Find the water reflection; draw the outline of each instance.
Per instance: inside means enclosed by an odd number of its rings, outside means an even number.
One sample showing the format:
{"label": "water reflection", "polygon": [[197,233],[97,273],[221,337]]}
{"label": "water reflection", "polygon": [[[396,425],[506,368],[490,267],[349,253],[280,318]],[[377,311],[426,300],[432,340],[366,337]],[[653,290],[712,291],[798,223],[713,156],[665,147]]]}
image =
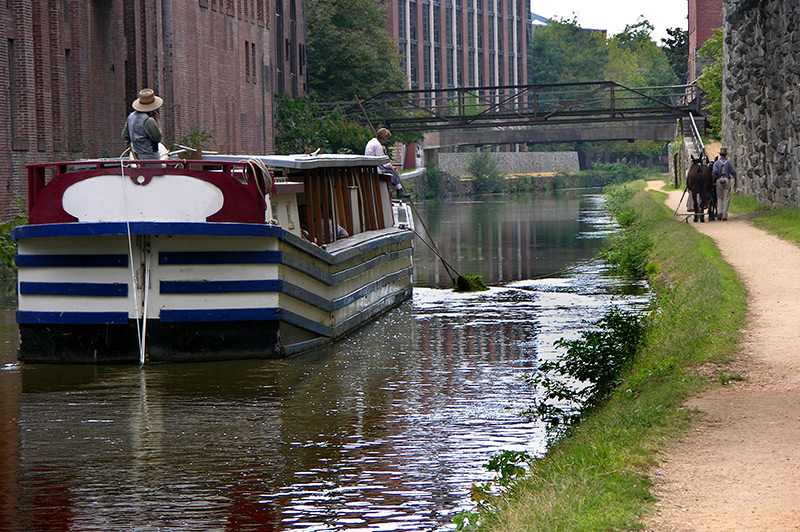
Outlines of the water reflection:
{"label": "water reflection", "polygon": [[[559,194],[540,197],[529,196],[510,199],[505,196],[488,197],[480,200],[428,204],[417,206],[424,225],[444,258],[461,273],[480,274],[488,284],[496,285],[523,279],[530,279],[557,273],[565,266],[594,256],[607,232],[614,227],[603,209],[602,196],[598,193],[589,194],[581,190],[570,190]],[[415,279],[420,285],[449,288],[451,282],[439,259],[423,245],[417,245],[415,252]],[[424,227],[418,227],[418,232],[423,233]]]}
{"label": "water reflection", "polygon": [[[494,287],[486,293],[457,294],[436,287],[438,263],[419,248],[414,298],[332,347],[288,360],[150,366],[146,367],[22,365],[15,362],[16,329],[11,311],[0,312],[0,341],[4,342],[0,383],[2,530],[396,530],[448,530],[453,515],[468,504],[468,486],[493,476],[480,466],[494,453],[507,449],[541,453],[545,447],[543,428],[516,415],[536,393],[518,380],[521,372],[554,355],[553,340],[577,335],[585,320],[599,318],[613,301],[641,304],[639,296],[620,296],[631,288],[603,274],[603,264],[589,259],[608,225],[597,196],[577,196],[546,202],[488,200],[487,205],[461,204],[450,210],[428,205],[429,225],[451,252],[458,249],[457,268],[483,275]],[[572,228],[572,236],[557,234],[541,211],[552,208],[563,214],[556,225]],[[540,272],[556,271],[578,264],[567,277],[536,279]],[[526,234],[537,241],[523,250],[506,251],[513,242],[523,242]],[[469,235],[467,222],[478,212],[482,228]]]}

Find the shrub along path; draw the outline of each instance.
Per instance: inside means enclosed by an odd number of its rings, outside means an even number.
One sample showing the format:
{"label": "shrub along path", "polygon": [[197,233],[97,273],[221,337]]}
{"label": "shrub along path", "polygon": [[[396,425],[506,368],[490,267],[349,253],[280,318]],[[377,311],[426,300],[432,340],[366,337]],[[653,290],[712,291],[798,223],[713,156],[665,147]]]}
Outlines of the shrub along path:
{"label": "shrub along path", "polygon": [[[692,224],[694,228],[712,238],[726,261],[734,268],[748,290],[747,324],[738,352],[731,355],[732,363],[725,376],[743,376],[746,381],[732,380],[728,385],[714,388],[689,400],[686,407],[698,411],[682,440],[667,443],[660,457],[663,462],[651,472],[657,512],[644,520],[646,530],[653,532],[693,531],[800,531],[800,248],[752,226],[745,215],[729,215],[729,220]],[[681,190],[668,192],[667,205],[674,211],[681,196]],[[664,183],[653,181],[647,187],[660,190]]]}

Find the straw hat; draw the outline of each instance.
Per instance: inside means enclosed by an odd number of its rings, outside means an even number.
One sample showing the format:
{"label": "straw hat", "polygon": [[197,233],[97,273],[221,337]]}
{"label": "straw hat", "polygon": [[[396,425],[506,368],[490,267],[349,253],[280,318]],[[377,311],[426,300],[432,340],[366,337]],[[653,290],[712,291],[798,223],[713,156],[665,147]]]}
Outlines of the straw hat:
{"label": "straw hat", "polygon": [[132,107],[136,110],[142,112],[148,112],[153,111],[161,107],[163,103],[163,99],[155,95],[154,91],[148,87],[144,89],[140,90],[138,98],[132,103]]}
{"label": "straw hat", "polygon": [[719,150],[719,154],[722,156],[727,156],[727,150],[726,148],[722,148]]}

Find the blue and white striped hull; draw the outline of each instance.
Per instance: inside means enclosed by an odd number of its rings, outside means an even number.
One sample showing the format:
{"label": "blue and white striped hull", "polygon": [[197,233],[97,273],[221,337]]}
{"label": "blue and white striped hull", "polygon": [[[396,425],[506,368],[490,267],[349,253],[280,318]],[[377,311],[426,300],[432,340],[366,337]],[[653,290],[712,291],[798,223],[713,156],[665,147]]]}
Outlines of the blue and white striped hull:
{"label": "blue and white striped hull", "polygon": [[290,355],[331,342],[411,296],[412,231],[393,228],[364,232],[321,249],[276,226],[244,223],[99,222],[31,225],[19,228],[16,234],[18,244],[19,294],[20,360],[35,362],[137,362],[143,353],[150,362],[280,357]]}

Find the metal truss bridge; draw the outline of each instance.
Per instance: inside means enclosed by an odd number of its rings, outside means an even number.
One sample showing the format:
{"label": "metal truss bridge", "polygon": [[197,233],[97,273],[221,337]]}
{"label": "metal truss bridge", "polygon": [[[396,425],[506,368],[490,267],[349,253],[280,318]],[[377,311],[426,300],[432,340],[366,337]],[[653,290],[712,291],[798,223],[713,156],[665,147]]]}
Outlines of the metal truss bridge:
{"label": "metal truss bridge", "polygon": [[[455,139],[440,145],[473,144],[490,144],[512,142],[554,142],[649,138],[661,140],[666,135],[662,130],[671,128],[669,140],[673,139],[677,119],[700,115],[701,90],[697,84],[653,87],[630,88],[611,81],[592,82],[436,89],[383,92],[364,101],[327,103],[321,106],[334,105],[352,119],[394,131],[441,132],[435,138],[449,137]],[[461,130],[447,133],[443,130]],[[662,131],[656,134],[654,127]]]}

